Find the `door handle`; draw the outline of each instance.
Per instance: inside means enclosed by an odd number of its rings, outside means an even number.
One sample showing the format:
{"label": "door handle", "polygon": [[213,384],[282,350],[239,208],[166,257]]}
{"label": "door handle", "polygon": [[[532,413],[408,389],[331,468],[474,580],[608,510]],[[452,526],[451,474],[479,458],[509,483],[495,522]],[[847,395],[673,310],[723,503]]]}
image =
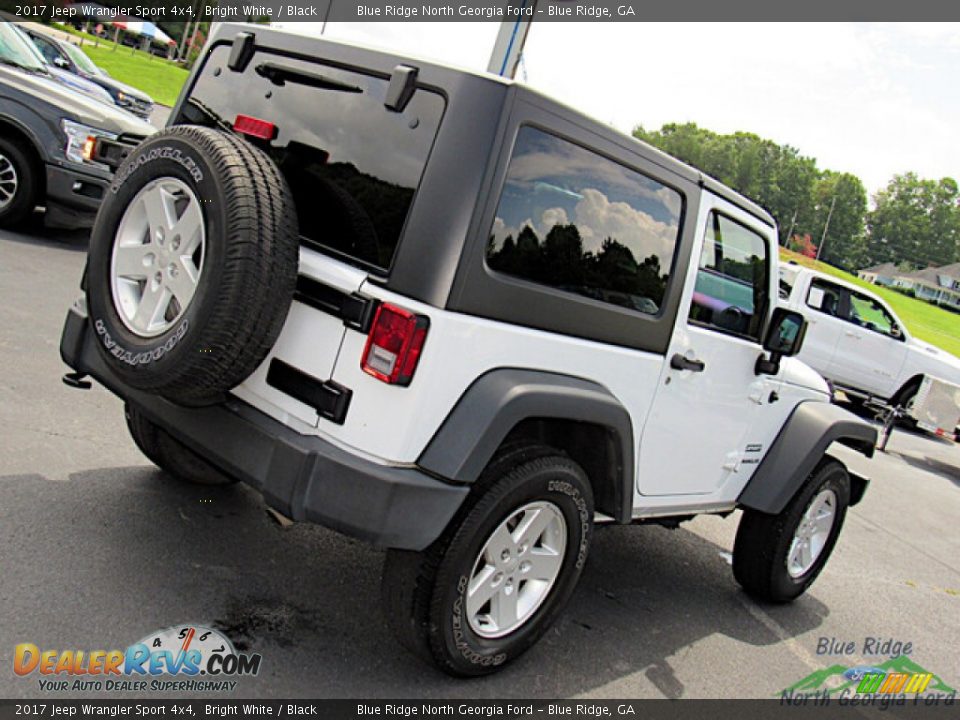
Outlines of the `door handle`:
{"label": "door handle", "polygon": [[845,333],[847,337],[851,337],[853,338],[860,339],[861,335],[852,331],[848,330]]}
{"label": "door handle", "polygon": [[677,370],[687,370],[693,372],[703,372],[705,368],[705,364],[703,361],[696,359],[690,359],[679,353],[673,355],[670,361],[670,368]]}

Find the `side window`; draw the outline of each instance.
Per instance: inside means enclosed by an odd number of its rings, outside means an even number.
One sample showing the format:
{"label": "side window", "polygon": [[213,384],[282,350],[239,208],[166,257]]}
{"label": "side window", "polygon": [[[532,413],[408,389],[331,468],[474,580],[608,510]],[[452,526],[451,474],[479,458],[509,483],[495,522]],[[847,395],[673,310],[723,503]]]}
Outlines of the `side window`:
{"label": "side window", "polygon": [[764,237],[743,225],[714,211],[708,221],[690,313],[691,322],[758,341],[769,302],[769,271],[768,244]]}
{"label": "side window", "polygon": [[873,299],[851,291],[849,312],[847,320],[868,330],[887,336],[899,337],[900,333],[895,321],[888,311],[881,305]]}
{"label": "side window", "polygon": [[33,40],[35,45],[39,50],[47,63],[54,64],[55,60],[61,56],[57,49],[50,43],[44,40],[38,39]]}
{"label": "side window", "polygon": [[845,291],[838,286],[815,277],[807,294],[807,306],[820,312],[833,317],[838,317],[840,313],[841,299]]}
{"label": "side window", "polygon": [[648,314],[659,313],[671,271],[680,228],[682,201],[680,193],[640,173],[572,143],[531,127],[523,127],[519,132],[486,251],[487,264],[494,271]]}
{"label": "side window", "polygon": [[778,293],[779,299],[788,300],[793,290],[795,284],[797,272],[793,269],[788,267],[780,267],[779,274]]}

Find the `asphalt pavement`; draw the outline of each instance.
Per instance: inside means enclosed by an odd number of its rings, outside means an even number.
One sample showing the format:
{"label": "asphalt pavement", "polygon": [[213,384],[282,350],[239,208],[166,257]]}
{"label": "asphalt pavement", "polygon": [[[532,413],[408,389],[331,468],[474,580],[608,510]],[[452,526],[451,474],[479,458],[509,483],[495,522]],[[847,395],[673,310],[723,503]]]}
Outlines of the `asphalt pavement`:
{"label": "asphalt pavement", "polygon": [[[159,628],[192,622],[216,626],[240,645],[264,656],[260,675],[242,680],[239,697],[701,698],[772,697],[811,673],[833,665],[875,664],[884,659],[863,652],[869,637],[912,643],[910,659],[960,689],[960,533],[960,445],[920,435],[896,432],[887,452],[869,461],[841,447],[838,452],[857,471],[874,479],[864,501],[850,512],[835,554],[810,592],[788,606],[760,605],[737,587],[729,565],[737,518],[701,517],[675,531],[653,526],[599,528],[581,583],[562,619],[532,651],[497,675],[474,681],[453,680],[407,655],[389,635],[377,601],[383,553],[318,526],[275,523],[257,494],[241,486],[229,489],[196,488],[168,478],[141,456],[126,433],[121,402],[100,387],[81,392],[62,385],[58,344],[63,315],[76,296],[86,250],[85,234],[44,231],[38,225],[30,235],[0,232],[0,661],[0,697],[41,697],[36,677],[19,678],[12,671],[13,646],[27,641],[45,649],[121,649]],[[825,638],[856,644],[851,657],[817,654]]]}

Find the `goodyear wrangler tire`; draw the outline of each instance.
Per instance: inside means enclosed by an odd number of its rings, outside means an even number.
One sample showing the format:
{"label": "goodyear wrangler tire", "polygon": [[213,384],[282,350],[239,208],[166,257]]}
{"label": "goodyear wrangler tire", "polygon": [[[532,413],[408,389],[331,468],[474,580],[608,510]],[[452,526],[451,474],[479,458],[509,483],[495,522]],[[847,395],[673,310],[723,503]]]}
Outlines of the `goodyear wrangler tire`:
{"label": "goodyear wrangler tire", "polygon": [[574,590],[586,560],[592,535],[593,501],[590,483],[580,465],[549,447],[517,448],[495,460],[476,484],[466,502],[443,535],[424,552],[388,550],[382,582],[382,600],[388,623],[401,645],[453,676],[477,676],[492,673],[528,650],[559,616]]}
{"label": "goodyear wrangler tire", "polygon": [[779,514],[772,515],[749,509],[743,511],[735,541],[733,555],[733,572],[737,581],[749,595],[760,601],[774,603],[790,602],[803,593],[816,579],[832,553],[842,528],[850,498],[850,479],[845,467],[838,461],[828,457],[820,462],[802,487]]}
{"label": "goodyear wrangler tire", "polygon": [[295,210],[289,189],[278,169],[264,152],[225,132],[194,126],[175,126],[150,137],[133,151],[118,171],[100,209],[90,239],[87,297],[90,320],[100,351],[114,372],[132,387],[158,394],[182,405],[198,406],[220,402],[227,391],[244,380],[262,361],[280,333],[292,300],[298,266],[298,235]]}

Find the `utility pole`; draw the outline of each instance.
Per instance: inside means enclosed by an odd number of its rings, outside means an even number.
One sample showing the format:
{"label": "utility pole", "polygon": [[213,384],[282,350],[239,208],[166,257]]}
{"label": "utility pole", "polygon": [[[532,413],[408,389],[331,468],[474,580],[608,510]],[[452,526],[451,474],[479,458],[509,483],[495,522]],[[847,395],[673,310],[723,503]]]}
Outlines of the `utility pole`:
{"label": "utility pole", "polygon": [[784,238],[783,246],[787,246],[789,242],[793,229],[795,225],[798,212],[798,209],[795,209],[793,214],[791,220],[788,230]]}
{"label": "utility pole", "polygon": [[506,5],[515,9],[516,20],[502,22],[494,46],[488,65],[488,72],[511,79],[515,77],[530,26],[536,11],[537,0],[507,0]]}
{"label": "utility pole", "polygon": [[816,261],[819,261],[829,226],[836,200],[836,195],[834,195],[831,204],[826,220],[824,229],[822,234],[821,241],[817,250]]}
{"label": "utility pole", "polygon": [[178,51],[178,59],[182,61],[184,57],[186,42],[188,36],[190,32],[191,21],[187,20],[184,26],[183,33],[181,38],[180,45]]}

